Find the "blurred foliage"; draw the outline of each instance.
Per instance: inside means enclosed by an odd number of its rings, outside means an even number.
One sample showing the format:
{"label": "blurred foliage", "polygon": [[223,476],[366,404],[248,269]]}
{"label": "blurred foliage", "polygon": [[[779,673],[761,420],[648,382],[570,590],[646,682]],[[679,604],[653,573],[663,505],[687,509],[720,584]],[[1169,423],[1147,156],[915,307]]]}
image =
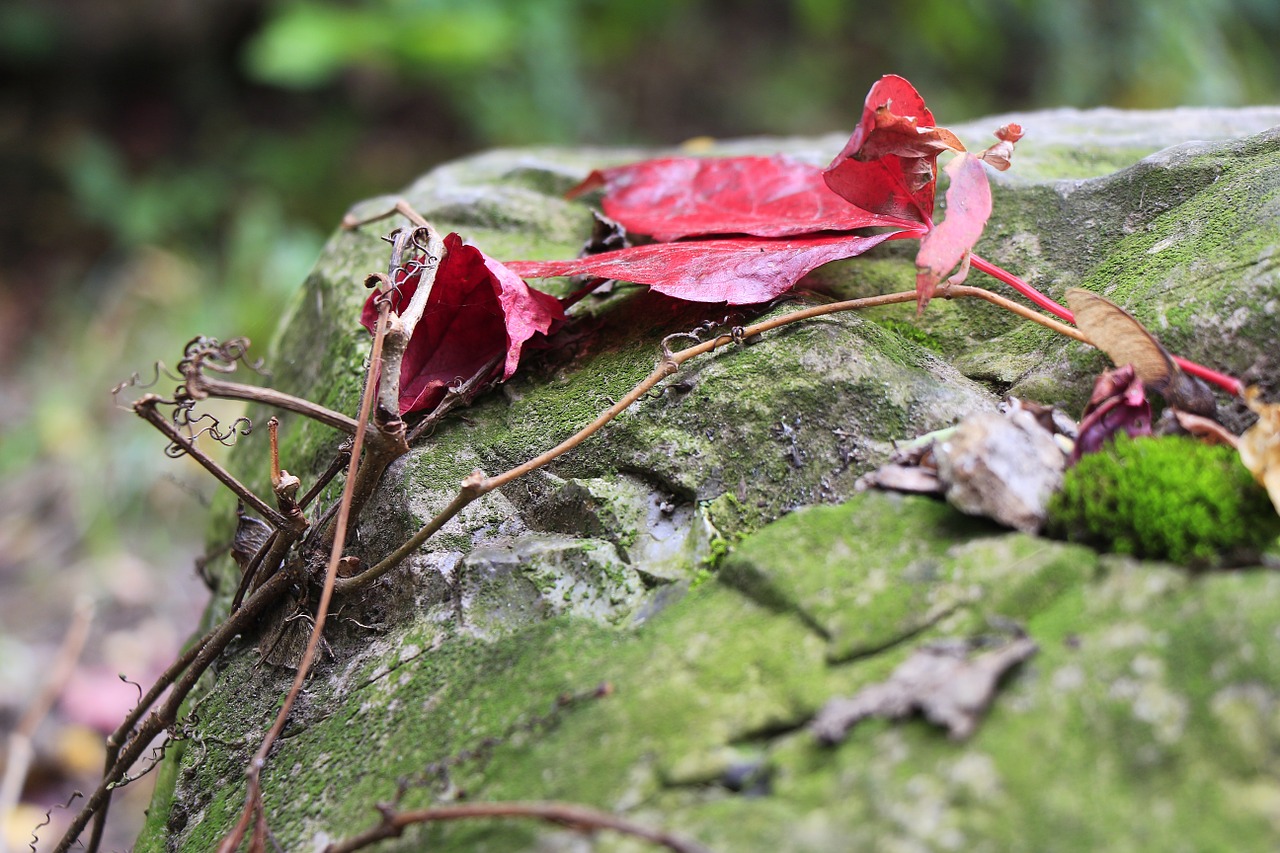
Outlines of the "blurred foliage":
{"label": "blurred foliage", "polygon": [[[284,301],[302,279],[324,236],[351,201],[402,186],[438,161],[486,146],[537,143],[673,143],[692,136],[811,133],[849,129],[870,82],[886,71],[908,75],[946,123],[993,111],[1064,105],[1138,107],[1276,101],[1280,96],[1279,21],[1272,0],[932,0],[890,5],[857,0],[540,0],[370,0],[366,2],[234,0],[202,4],[147,0],[11,0],[0,3],[0,372],[0,475],[7,491],[0,503],[0,580],[33,560],[44,565],[119,549],[155,556],[202,525],[197,501],[156,486],[173,479],[203,484],[204,477],[160,456],[161,441],[112,407],[106,388],[157,358],[175,359],[185,340],[199,333],[267,340]],[[61,519],[69,534],[12,549],[22,512]]]}

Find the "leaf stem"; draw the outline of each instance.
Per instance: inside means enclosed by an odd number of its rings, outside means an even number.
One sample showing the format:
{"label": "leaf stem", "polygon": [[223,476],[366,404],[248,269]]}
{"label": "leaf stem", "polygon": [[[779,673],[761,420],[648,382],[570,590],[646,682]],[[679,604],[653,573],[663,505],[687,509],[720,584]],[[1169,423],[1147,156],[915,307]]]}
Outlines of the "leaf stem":
{"label": "leaf stem", "polygon": [[1043,294],[1019,277],[975,254],[970,254],[970,262],[972,267],[991,276],[1013,288],[1039,307],[1053,314],[1068,323],[1074,323],[1074,317],[1068,309]]}
{"label": "leaf stem", "polygon": [[479,818],[514,818],[533,819],[558,824],[579,832],[612,831],[644,840],[677,853],[709,853],[702,845],[667,832],[650,828],[610,813],[576,804],[553,802],[476,802],[431,807],[412,811],[397,812],[386,806],[381,806],[382,820],[377,826],[339,843],[329,845],[323,853],[352,853],[378,841],[401,836],[405,829],[413,824]]}
{"label": "leaf stem", "polygon": [[[1013,288],[1040,307],[1069,323],[1074,323],[1074,316],[1069,310],[1038,291],[1020,278],[973,253],[971,263],[973,267],[994,277]],[[1216,386],[1234,396],[1243,395],[1244,384],[1237,378],[1204,366],[1179,356],[1172,357],[1184,371]],[[1080,335],[1070,335],[1086,343],[1092,343]],[[1023,316],[1029,316],[1024,313],[1018,312]],[[1060,331],[1062,327],[1054,327]]]}

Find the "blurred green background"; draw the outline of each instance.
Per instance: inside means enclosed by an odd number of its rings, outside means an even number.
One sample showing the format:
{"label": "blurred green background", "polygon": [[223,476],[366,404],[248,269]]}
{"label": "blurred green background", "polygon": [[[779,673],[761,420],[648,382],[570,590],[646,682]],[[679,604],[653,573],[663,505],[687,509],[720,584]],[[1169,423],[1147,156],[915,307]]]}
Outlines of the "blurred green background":
{"label": "blurred green background", "polygon": [[61,632],[73,586],[133,608],[119,623],[199,597],[190,559],[199,550],[210,483],[189,464],[165,459],[160,437],[113,406],[108,388],[158,358],[175,361],[185,340],[197,334],[267,340],[279,312],[345,208],[363,197],[393,191],[442,160],[490,146],[535,143],[673,143],[698,135],[804,134],[851,129],[868,86],[882,73],[902,73],[918,86],[943,124],[991,112],[1065,105],[1145,108],[1195,104],[1232,105],[1280,102],[1280,21],[1273,0],[929,0],[894,5],[856,0],[537,0],[387,0],[344,2],[30,0],[0,4],[0,515],[0,694],[38,669],[43,648]]}

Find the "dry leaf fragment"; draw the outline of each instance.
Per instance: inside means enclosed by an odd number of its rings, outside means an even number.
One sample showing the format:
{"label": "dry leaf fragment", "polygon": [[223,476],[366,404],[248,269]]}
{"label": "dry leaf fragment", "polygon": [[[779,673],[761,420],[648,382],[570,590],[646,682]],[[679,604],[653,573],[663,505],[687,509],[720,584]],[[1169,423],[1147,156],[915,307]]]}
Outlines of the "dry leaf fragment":
{"label": "dry leaf fragment", "polygon": [[945,486],[947,502],[966,514],[987,517],[1007,526],[1027,532],[1037,532],[1046,520],[1048,500],[1061,486],[1066,460],[1060,447],[1029,411],[1019,410],[1007,414],[983,413],[964,419],[949,440],[940,441],[934,448],[939,478]]}
{"label": "dry leaf fragment", "polygon": [[1259,400],[1260,392],[1255,386],[1245,390],[1245,402],[1259,417],[1258,421],[1240,436],[1238,449],[1242,462],[1260,484],[1266,489],[1273,504],[1280,514],[1280,404],[1264,403]]}
{"label": "dry leaf fragment", "polygon": [[1122,308],[1104,297],[1080,288],[1071,288],[1064,295],[1074,315],[1076,326],[1088,336],[1093,344],[1107,355],[1118,368],[1132,363],[1139,379],[1174,407],[1209,417],[1216,413],[1216,403],[1211,392],[1203,382],[1184,373],[1168,352],[1139,321]]}
{"label": "dry leaf fragment", "polygon": [[1007,171],[1010,167],[1015,143],[1021,139],[1023,135],[1022,127],[1016,123],[1002,126],[995,132],[998,142],[989,147],[978,156],[985,162],[1000,171]]}
{"label": "dry leaf fragment", "polygon": [[1024,636],[996,649],[970,658],[974,646],[968,642],[933,643],[918,650],[895,670],[888,680],[868,686],[851,697],[830,700],[819,712],[810,727],[822,743],[833,744],[841,742],[852,727],[861,720],[872,716],[898,719],[919,711],[930,723],[946,728],[953,739],[965,739],[974,732],[982,715],[993,699],[998,682],[1008,670],[1033,656],[1039,649],[1033,640]]}

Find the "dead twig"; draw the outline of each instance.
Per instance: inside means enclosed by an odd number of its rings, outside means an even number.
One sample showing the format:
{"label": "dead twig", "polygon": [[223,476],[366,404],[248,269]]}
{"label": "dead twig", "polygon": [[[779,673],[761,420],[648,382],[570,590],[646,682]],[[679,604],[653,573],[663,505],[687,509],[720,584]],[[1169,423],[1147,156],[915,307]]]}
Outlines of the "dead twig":
{"label": "dead twig", "polygon": [[239,820],[219,846],[220,853],[231,853],[239,847],[251,821],[256,824],[250,848],[258,849],[265,844],[266,824],[261,795],[261,772],[272,747],[282,731],[312,667],[322,636],[342,554],[360,465],[360,455],[378,383],[382,349],[389,312],[389,302],[383,301],[380,305],[367,374],[342,497],[340,501],[333,541],[320,598],[306,649],[299,664],[295,678],[271,728],[267,733],[246,770],[247,788],[244,807]]}
{"label": "dead twig", "polygon": [[[100,783],[81,808],[52,852],[66,853],[94,816],[105,809],[115,785],[141,756],[151,741],[175,723],[182,704],[199,679],[236,636],[249,630],[266,609],[299,580],[288,572],[279,572],[244,600],[243,606],[210,632],[169,669],[140,702],[135,710],[117,732],[121,746],[114,751],[115,757]],[[146,718],[135,732],[133,726],[171,683],[172,689],[164,703]],[[98,841],[93,838],[85,850],[91,853],[97,849]]]}
{"label": "dead twig", "polygon": [[383,819],[378,825],[358,835],[325,848],[325,853],[351,853],[382,840],[401,836],[406,829],[414,824],[483,818],[506,818],[531,819],[557,824],[578,832],[591,833],[603,830],[612,831],[644,840],[677,853],[709,853],[708,849],[700,844],[665,831],[657,830],[612,814],[576,804],[553,802],[503,802],[499,803],[467,803],[398,812],[388,806],[378,806]]}

